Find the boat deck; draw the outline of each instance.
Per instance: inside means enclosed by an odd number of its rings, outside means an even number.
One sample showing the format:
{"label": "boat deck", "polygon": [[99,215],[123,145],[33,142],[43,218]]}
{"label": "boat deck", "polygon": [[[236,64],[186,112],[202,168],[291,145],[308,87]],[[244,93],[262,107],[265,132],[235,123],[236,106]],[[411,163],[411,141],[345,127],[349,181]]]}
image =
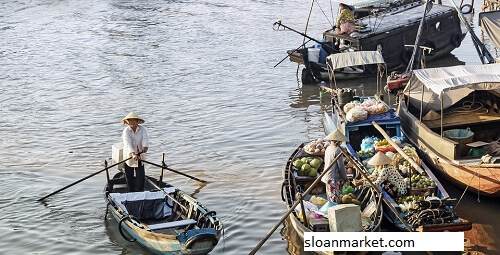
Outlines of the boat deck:
{"label": "boat deck", "polygon": [[[484,124],[485,123],[500,122],[500,114],[490,110],[488,113],[474,112],[461,113],[445,114],[443,118],[443,127],[448,128],[458,126],[474,124],[480,123]],[[421,120],[425,125],[431,129],[438,128],[441,126],[441,119],[435,120]]]}

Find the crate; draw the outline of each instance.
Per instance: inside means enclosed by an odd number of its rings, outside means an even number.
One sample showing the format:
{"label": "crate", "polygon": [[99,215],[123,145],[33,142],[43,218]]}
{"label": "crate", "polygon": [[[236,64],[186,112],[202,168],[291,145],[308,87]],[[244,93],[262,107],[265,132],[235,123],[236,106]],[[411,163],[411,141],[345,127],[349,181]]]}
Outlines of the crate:
{"label": "crate", "polygon": [[311,227],[314,233],[315,232],[329,232],[329,220],[325,218],[321,219],[311,219],[310,222]]}

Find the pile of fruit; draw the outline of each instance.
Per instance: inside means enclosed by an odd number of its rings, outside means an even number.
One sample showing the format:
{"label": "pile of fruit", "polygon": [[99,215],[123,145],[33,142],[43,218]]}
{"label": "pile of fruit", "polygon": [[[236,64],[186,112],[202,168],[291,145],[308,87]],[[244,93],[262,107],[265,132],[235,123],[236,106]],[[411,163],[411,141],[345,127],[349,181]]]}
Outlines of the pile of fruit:
{"label": "pile of fruit", "polygon": [[353,193],[348,193],[350,194],[346,194],[341,197],[341,203],[344,204],[351,204],[360,205],[361,203],[356,197]]}
{"label": "pile of fruit", "polygon": [[[392,164],[395,167],[401,169],[399,170],[404,170],[399,168],[401,167],[399,166],[409,167],[412,165],[398,153],[393,157]],[[419,165],[421,165],[421,161],[417,153],[415,148],[411,146],[405,146],[402,150]]]}
{"label": "pile of fruit", "polygon": [[372,149],[368,149],[366,150],[361,150],[357,152],[356,152],[358,156],[362,159],[371,158],[373,155],[374,157],[374,150]]}
{"label": "pile of fruit", "polygon": [[318,158],[310,157],[301,157],[303,158],[298,159],[300,158],[295,159],[293,163],[292,163],[296,170],[298,176],[303,176],[316,177],[318,172],[318,168],[322,165],[322,160]]}
{"label": "pile of fruit", "polygon": [[[414,174],[411,177],[411,188],[414,189],[431,188],[435,188],[436,186],[435,182],[430,178],[424,175]],[[410,187],[410,178],[406,177],[404,180],[407,186]]]}
{"label": "pile of fruit", "polygon": [[374,142],[375,148],[376,151],[380,151],[385,152],[390,151],[394,152],[396,151],[392,145],[385,139],[382,140]]}
{"label": "pile of fruit", "polygon": [[320,138],[316,140],[309,143],[304,146],[304,151],[305,149],[306,153],[313,155],[324,155],[326,148],[330,145],[330,141],[324,140]]}

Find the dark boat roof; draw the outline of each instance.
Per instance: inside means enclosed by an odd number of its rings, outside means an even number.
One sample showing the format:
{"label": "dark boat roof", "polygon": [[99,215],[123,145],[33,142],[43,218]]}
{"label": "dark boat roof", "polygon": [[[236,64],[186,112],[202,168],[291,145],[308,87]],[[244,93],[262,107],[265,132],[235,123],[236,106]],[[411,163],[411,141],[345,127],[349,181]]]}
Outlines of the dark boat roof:
{"label": "dark boat roof", "polygon": [[[365,28],[351,34],[353,38],[360,39],[375,35],[384,33],[402,27],[411,25],[420,22],[424,10],[425,4],[412,4],[404,6],[393,8],[383,12],[380,12],[375,15],[371,15],[357,20],[358,23],[362,23]],[[454,8],[447,6],[436,4],[435,3],[430,12],[426,15],[426,19],[428,19],[457,11]]]}

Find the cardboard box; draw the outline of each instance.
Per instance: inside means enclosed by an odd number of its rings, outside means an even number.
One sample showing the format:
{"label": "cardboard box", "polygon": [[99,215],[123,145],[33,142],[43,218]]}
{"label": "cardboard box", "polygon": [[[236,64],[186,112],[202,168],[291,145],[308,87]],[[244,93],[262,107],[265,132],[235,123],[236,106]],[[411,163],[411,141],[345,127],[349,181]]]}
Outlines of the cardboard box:
{"label": "cardboard box", "polygon": [[360,206],[352,204],[341,204],[328,208],[328,215],[330,231],[333,232],[358,232],[362,230],[361,215]]}

